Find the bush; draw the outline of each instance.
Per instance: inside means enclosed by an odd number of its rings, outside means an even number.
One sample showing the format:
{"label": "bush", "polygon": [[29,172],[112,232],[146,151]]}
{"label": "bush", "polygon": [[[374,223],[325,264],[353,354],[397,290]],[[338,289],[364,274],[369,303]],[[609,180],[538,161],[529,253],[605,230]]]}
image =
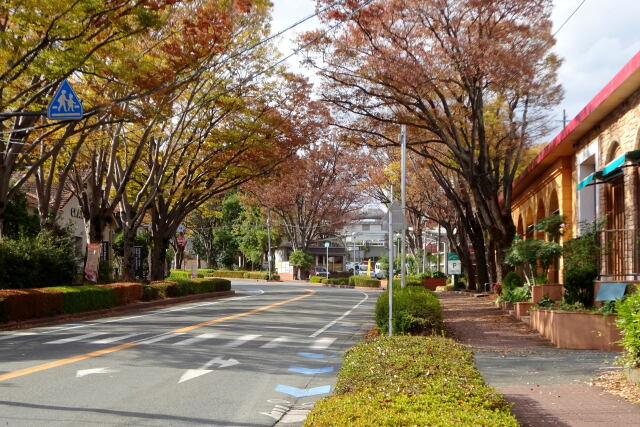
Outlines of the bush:
{"label": "bush", "polygon": [[64,313],[75,313],[112,308],[117,305],[116,294],[114,290],[103,286],[89,285],[81,286],[65,286],[48,288],[48,290],[63,293],[63,309]]}
{"label": "bush", "polygon": [[625,365],[633,368],[640,367],[640,291],[636,291],[625,299],[616,303],[618,315],[617,324],[621,328],[622,344],[624,348],[624,357]]}
{"label": "bush", "polygon": [[[405,281],[406,286],[417,286],[421,287],[423,286],[421,278],[416,276],[406,276]],[[401,285],[401,279],[398,278],[393,280],[393,284],[394,288],[396,287],[400,287]]]}
{"label": "bush", "polygon": [[212,276],[216,277],[231,278],[244,278],[244,274],[248,272],[244,271],[236,270],[238,271],[230,270],[217,270],[212,272]]}
{"label": "bush", "polygon": [[447,276],[444,272],[438,271],[433,271],[431,275],[432,278],[447,278]]}
{"label": "bush", "polygon": [[320,276],[311,276],[309,279],[310,282],[315,283],[322,283],[322,280],[325,279],[324,277]]}
{"label": "bush", "polygon": [[144,285],[143,290],[143,299],[146,301],[158,299],[162,299],[177,296],[177,289],[178,283],[173,281],[159,281],[157,282],[152,282],[148,285]]}
{"label": "bush", "polygon": [[111,289],[113,289],[116,297],[117,305],[124,305],[132,303],[143,299],[143,287],[141,283],[111,283],[113,284],[99,285],[99,286]]}
{"label": "bush", "polygon": [[244,278],[253,279],[266,280],[270,279],[269,278],[268,272],[260,271],[254,271],[250,272],[245,272],[244,274]]}
{"label": "bush", "polygon": [[583,268],[568,270],[564,270],[564,287],[565,291],[564,295],[564,299],[568,304],[580,303],[587,307],[593,306],[594,288],[593,284],[598,274],[597,269],[591,266],[588,266]]}
{"label": "bush", "polygon": [[[432,292],[420,287],[407,287],[403,289],[399,288],[393,290],[393,316],[392,320],[394,333],[409,334],[441,333],[443,327],[442,316],[439,300]],[[388,289],[379,296],[376,304],[375,313],[376,323],[380,331],[387,331],[388,327],[389,307],[388,303],[389,297]]]}
{"label": "bush", "polygon": [[63,296],[60,292],[52,291],[48,289],[29,289],[27,290],[0,290],[0,300],[2,300],[2,307],[0,307],[0,321],[22,321],[37,318],[59,315],[64,313]]}
{"label": "bush", "polygon": [[231,290],[231,283],[229,280],[216,278],[211,278],[203,279],[199,278],[191,281],[189,285],[189,294],[196,294],[212,292],[227,291]]}
{"label": "bush", "polygon": [[23,237],[13,240],[5,238],[0,239],[0,288],[13,289],[37,288],[63,284],[71,284],[75,279],[79,261],[74,240],[67,232],[63,231],[56,233],[44,230],[34,237]]}
{"label": "bush", "polygon": [[[345,285],[349,285],[349,278],[332,278],[326,279],[328,278],[322,278],[320,282],[324,284]],[[318,276],[313,276],[316,277],[320,277]]]}
{"label": "bush", "polygon": [[182,270],[171,270],[168,279],[169,281],[182,280],[190,280],[190,275],[191,275],[190,271]]}
{"label": "bush", "polygon": [[502,290],[507,291],[523,286],[524,280],[517,273],[512,271],[506,274],[502,281]]}
{"label": "bush", "polygon": [[353,286],[364,287],[380,287],[380,282],[378,279],[372,278],[365,276],[350,276],[348,279],[348,284]]}
{"label": "bush", "polygon": [[377,425],[398,426],[402,425],[437,426],[519,426],[511,412],[509,404],[492,389],[486,386],[480,374],[474,366],[472,354],[461,345],[449,339],[437,337],[421,337],[395,336],[381,338],[356,345],[347,352],[334,391],[335,395],[319,400],[306,419],[304,426],[366,426]]}

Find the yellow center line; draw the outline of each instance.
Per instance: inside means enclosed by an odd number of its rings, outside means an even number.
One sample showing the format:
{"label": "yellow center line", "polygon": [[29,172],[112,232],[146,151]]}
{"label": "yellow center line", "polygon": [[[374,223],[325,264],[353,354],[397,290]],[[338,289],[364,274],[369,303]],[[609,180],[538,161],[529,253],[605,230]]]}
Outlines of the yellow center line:
{"label": "yellow center line", "polygon": [[[76,356],[66,358],[3,374],[0,374],[0,381],[4,381],[10,379],[70,364],[87,359],[100,356],[133,347],[138,346],[138,342],[132,342],[119,345]],[[305,298],[314,295],[316,291],[308,289],[304,289],[310,293],[281,301],[245,312],[212,320],[172,331],[170,333],[181,333],[233,319],[250,315]]]}

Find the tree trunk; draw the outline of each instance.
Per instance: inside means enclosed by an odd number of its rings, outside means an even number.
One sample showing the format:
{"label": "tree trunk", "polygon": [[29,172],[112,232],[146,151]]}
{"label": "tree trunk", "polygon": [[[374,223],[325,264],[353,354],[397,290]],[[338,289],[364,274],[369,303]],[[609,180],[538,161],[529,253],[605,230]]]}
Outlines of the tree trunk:
{"label": "tree trunk", "polygon": [[123,280],[128,281],[137,281],[136,272],[135,259],[134,244],[134,240],[136,235],[136,231],[125,228],[123,231],[123,270],[122,274]]}
{"label": "tree trunk", "polygon": [[88,225],[85,220],[85,227],[87,231],[87,236],[89,243],[102,243],[104,240],[104,234],[108,220],[98,215],[95,215],[90,219]]}
{"label": "tree trunk", "polygon": [[151,252],[151,263],[150,280],[152,281],[165,280],[166,262],[166,252],[169,246],[170,238],[160,235],[158,236],[153,236],[153,246]]}

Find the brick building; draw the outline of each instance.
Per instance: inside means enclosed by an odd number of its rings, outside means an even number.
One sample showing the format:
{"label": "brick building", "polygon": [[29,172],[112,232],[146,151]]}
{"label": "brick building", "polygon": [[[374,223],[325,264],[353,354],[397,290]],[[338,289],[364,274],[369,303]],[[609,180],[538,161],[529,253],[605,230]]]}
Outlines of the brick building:
{"label": "brick building", "polygon": [[[581,234],[581,224],[601,221],[602,225],[599,235],[602,248],[599,261],[600,279],[634,280],[640,278],[640,226],[638,168],[640,160],[640,51],[621,70],[550,143],[533,161],[514,183],[513,218],[518,234],[525,238],[545,238],[534,227],[541,219],[556,212],[567,217],[563,242]],[[562,259],[550,271],[550,281],[562,282]]]}

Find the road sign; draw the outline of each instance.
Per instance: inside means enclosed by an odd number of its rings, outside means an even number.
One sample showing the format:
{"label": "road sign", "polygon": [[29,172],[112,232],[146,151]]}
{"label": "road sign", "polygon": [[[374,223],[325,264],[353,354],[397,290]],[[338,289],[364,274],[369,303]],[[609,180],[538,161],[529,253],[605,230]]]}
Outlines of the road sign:
{"label": "road sign", "polygon": [[462,270],[461,265],[461,261],[459,260],[449,260],[448,263],[448,274],[455,275],[460,275]]}
{"label": "road sign", "polygon": [[450,261],[460,261],[460,259],[458,255],[454,253],[447,253],[447,260]]}
{"label": "road sign", "polygon": [[182,224],[180,224],[177,228],[177,233],[184,233],[186,231],[186,227]]}
{"label": "road sign", "polygon": [[389,208],[391,212],[392,232],[398,232],[403,231],[404,227],[404,216],[401,203],[398,201],[393,201]]}
{"label": "road sign", "polygon": [[47,117],[51,120],[79,120],[83,118],[83,108],[79,98],[76,95],[68,81],[65,79],[61,83],[47,108]]}
{"label": "road sign", "polygon": [[324,242],[324,246],[325,248],[329,248],[330,246],[330,242]]}
{"label": "road sign", "polygon": [[185,246],[186,240],[187,239],[183,236],[178,236],[176,239],[177,244],[180,246]]}

